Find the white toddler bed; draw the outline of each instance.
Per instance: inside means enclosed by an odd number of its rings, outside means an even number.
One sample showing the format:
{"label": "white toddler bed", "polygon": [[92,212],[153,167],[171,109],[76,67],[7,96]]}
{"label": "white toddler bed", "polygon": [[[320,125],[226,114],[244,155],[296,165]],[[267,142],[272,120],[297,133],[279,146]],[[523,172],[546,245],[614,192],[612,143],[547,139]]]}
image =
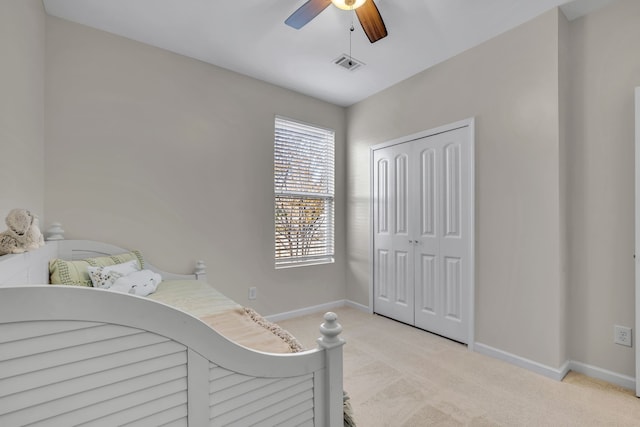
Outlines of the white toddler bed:
{"label": "white toddler bed", "polygon": [[[232,341],[189,314],[151,299],[94,288],[49,285],[49,260],[57,258],[71,260],[122,253],[124,249],[98,242],[71,240],[50,241],[42,248],[28,253],[0,256],[0,426],[142,425],[241,426],[259,425],[264,426],[339,426],[343,425],[342,340],[338,336],[342,329],[333,313],[326,313],[317,349],[295,353],[277,354],[253,350]],[[147,263],[146,268],[160,272],[164,280],[204,280],[206,273],[200,262],[193,275],[176,275],[160,271]]]}

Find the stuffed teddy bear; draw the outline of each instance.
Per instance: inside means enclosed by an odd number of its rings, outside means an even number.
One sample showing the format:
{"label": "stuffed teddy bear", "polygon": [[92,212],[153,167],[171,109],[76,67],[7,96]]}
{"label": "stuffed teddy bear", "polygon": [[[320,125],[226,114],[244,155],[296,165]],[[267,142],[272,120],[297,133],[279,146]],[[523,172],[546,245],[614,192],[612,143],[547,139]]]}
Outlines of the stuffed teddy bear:
{"label": "stuffed teddy bear", "polygon": [[14,209],[10,211],[5,220],[8,229],[0,234],[0,255],[21,253],[38,248],[44,245],[44,239],[39,227],[39,221],[36,215],[25,209]]}

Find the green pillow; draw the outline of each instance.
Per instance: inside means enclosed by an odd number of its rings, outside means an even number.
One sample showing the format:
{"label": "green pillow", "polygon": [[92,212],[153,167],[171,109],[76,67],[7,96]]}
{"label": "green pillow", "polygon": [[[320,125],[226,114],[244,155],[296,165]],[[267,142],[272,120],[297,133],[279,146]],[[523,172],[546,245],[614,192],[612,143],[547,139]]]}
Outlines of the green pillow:
{"label": "green pillow", "polygon": [[102,267],[119,264],[133,260],[137,260],[139,264],[140,269],[144,269],[144,261],[140,251],[134,250],[126,253],[110,256],[91,258],[75,261],[68,261],[60,259],[54,259],[49,261],[50,284],[56,284],[82,286],[91,287],[92,283],[87,270],[87,266]]}

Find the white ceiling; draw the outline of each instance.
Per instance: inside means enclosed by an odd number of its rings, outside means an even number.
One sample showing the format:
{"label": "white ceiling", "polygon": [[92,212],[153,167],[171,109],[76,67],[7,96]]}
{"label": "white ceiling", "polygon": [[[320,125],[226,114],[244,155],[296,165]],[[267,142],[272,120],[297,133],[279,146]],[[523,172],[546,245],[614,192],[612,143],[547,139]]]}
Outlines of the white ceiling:
{"label": "white ceiling", "polygon": [[[374,44],[369,43],[353,12],[341,10],[331,5],[302,29],[296,30],[285,25],[284,20],[307,0],[250,0],[234,1],[212,0],[42,0],[48,14],[86,25],[181,54],[342,106],[348,106],[495,36],[517,26],[558,5],[569,19],[574,19],[614,0],[445,0],[375,0],[390,35]],[[353,18],[355,29],[351,37],[351,56],[367,65],[352,71],[345,70],[332,62],[343,54],[349,54],[350,25]]]}

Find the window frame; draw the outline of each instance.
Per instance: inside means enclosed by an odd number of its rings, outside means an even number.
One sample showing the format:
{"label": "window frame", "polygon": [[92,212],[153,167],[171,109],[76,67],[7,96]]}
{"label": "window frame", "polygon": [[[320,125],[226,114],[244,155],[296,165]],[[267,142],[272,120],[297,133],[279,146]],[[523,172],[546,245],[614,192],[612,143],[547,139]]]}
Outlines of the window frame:
{"label": "window frame", "polygon": [[[274,176],[273,180],[274,198],[274,264],[276,269],[335,263],[335,130],[328,128],[308,123],[287,117],[276,115],[274,121]],[[279,219],[279,214],[282,210],[280,202],[287,198],[291,198],[291,205],[287,206],[286,211],[291,212],[294,208],[295,201],[299,200],[302,206],[304,200],[311,200],[324,201],[321,216],[326,223],[317,227],[313,225],[312,233],[320,231],[322,235],[320,240],[322,244],[318,246],[305,247],[295,241],[305,240],[309,244],[313,240],[317,242],[317,238],[308,236],[309,230],[291,232],[297,238],[287,238],[292,245],[297,245],[294,250],[317,250],[321,248],[322,253],[308,255],[284,256],[283,242]],[[311,164],[311,168],[305,170],[306,174],[311,175],[317,174],[322,170],[321,185],[317,185],[316,180],[310,179],[302,185],[313,189],[308,191],[294,190],[285,190],[282,175],[277,169],[282,166],[283,160],[288,157],[294,160],[304,162],[304,157],[296,157],[296,151],[278,150],[291,142],[284,139],[279,140],[279,132],[294,132],[296,127],[300,130],[307,128],[312,131],[302,135],[306,136],[307,142],[314,149],[322,148],[323,156],[320,162]],[[297,216],[293,215],[294,221],[301,218],[308,219],[302,215]],[[317,189],[326,186],[326,191],[322,192]],[[313,207],[315,203],[309,203],[305,206]],[[297,211],[307,213],[303,208]]]}

